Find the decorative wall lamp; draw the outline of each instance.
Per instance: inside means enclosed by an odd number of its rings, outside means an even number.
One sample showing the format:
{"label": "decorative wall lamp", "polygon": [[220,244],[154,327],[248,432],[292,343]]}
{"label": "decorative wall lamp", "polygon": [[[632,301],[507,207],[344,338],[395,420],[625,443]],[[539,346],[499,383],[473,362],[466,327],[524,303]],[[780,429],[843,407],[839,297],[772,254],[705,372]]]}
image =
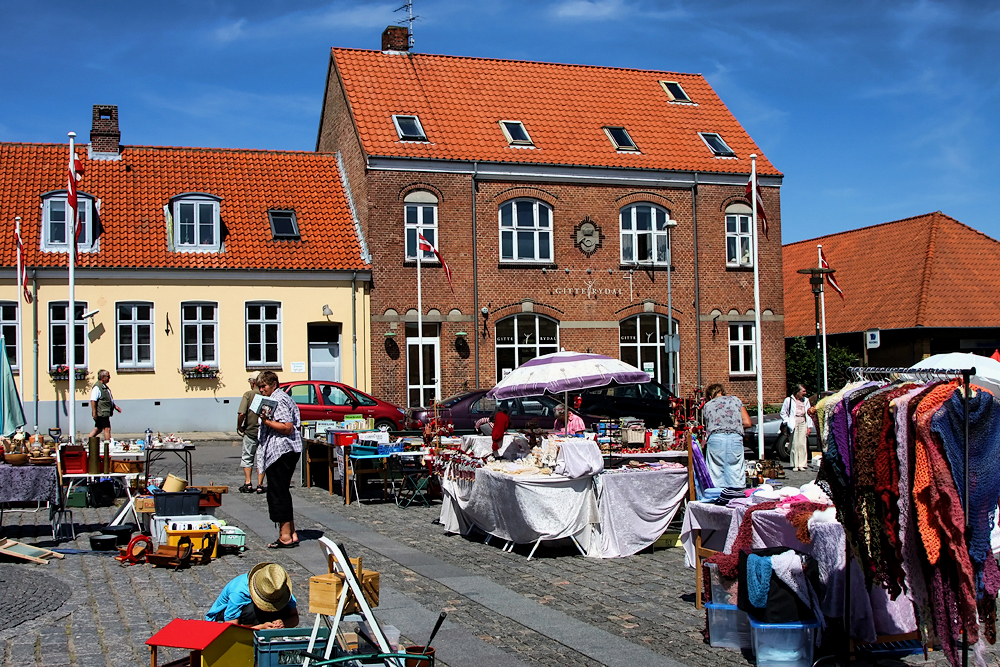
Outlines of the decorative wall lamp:
{"label": "decorative wall lamp", "polygon": [[483,318],[483,323],[482,336],[484,339],[489,338],[489,334],[487,325],[489,316],[489,309],[486,307],[482,307],[480,312]]}
{"label": "decorative wall lamp", "polygon": [[329,317],[333,315],[333,311],[330,308],[328,304],[324,304],[322,308],[322,315],[326,317]]}

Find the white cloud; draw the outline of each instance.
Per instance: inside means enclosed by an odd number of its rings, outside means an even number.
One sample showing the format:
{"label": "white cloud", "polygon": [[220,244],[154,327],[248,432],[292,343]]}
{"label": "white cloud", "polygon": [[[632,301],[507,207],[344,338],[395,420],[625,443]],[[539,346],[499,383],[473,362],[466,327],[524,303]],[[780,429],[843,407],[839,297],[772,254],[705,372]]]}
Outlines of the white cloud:
{"label": "white cloud", "polygon": [[597,20],[609,18],[619,18],[629,11],[621,0],[565,0],[552,7],[552,13],[555,17],[582,20]]}
{"label": "white cloud", "polygon": [[224,45],[238,40],[285,37],[322,31],[327,32],[348,28],[382,28],[399,20],[399,15],[394,13],[398,3],[383,3],[358,6],[344,6],[336,4],[317,10],[292,12],[257,22],[252,22],[242,18],[224,24],[215,28],[212,33],[217,42]]}
{"label": "white cloud", "polygon": [[214,36],[218,42],[226,43],[231,42],[244,36],[245,32],[245,28],[248,22],[245,18],[242,18],[219,27],[214,30]]}

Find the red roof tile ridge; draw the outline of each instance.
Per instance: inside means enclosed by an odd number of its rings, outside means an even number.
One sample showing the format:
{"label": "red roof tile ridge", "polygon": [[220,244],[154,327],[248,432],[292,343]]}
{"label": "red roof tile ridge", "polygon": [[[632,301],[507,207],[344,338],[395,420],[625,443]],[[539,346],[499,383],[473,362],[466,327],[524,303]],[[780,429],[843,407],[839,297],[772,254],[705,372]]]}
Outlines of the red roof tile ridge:
{"label": "red roof tile ridge", "polygon": [[[574,68],[594,69],[641,73],[694,76],[703,77],[703,73],[697,73],[622,67],[553,62],[476,56],[463,56],[448,54],[432,54],[407,52],[400,54],[394,54],[386,57],[397,57],[401,55],[420,58],[441,58],[457,60],[471,60],[487,62],[498,62]],[[336,47],[332,47],[332,52],[352,52],[380,55],[384,53],[378,50]]]}
{"label": "red roof tile ridge", "polygon": [[945,217],[973,231],[978,231],[942,213],[938,211],[892,221],[889,221],[819,236],[794,242],[783,244],[783,248],[789,248],[801,244],[814,243],[826,239],[859,233],[866,232],[873,229],[896,224],[912,222],[924,218],[928,218],[938,215]]}
{"label": "red roof tile ridge", "polygon": [[927,320],[927,313],[931,280],[932,280],[933,263],[935,252],[936,239],[939,225],[939,219],[937,215],[930,214],[931,222],[927,247],[925,256],[917,311],[914,326],[923,326]]}
{"label": "red roof tile ridge", "polygon": [[[157,150],[172,151],[245,153],[262,154],[283,154],[334,157],[336,153],[330,152],[307,150],[242,148],[174,146],[150,145],[124,145],[120,146],[123,152],[127,150],[146,150],[150,151]],[[0,146],[10,146],[34,148],[54,147],[67,148],[69,143],[37,142],[8,142],[0,141]],[[82,152],[89,145],[85,142],[77,142],[74,147]]]}

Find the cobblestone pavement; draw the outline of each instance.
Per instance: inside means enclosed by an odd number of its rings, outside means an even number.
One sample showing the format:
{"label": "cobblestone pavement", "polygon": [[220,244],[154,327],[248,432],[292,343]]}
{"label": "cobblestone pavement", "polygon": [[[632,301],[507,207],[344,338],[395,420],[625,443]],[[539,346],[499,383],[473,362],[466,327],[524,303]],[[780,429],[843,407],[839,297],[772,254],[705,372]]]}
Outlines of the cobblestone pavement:
{"label": "cobblestone pavement", "polygon": [[[309,574],[319,550],[312,541],[322,533],[344,544],[351,556],[362,555],[366,568],[380,571],[384,603],[394,598],[397,607],[419,621],[405,627],[404,643],[423,643],[439,610],[449,612],[447,627],[466,633],[468,644],[481,643],[495,655],[472,662],[456,651],[439,655],[441,665],[490,664],[575,665],[678,663],[699,667],[751,664],[739,651],[712,648],[703,640],[704,612],[694,609],[694,573],[684,566],[681,548],[651,550],[626,559],[601,560],[582,558],[572,549],[541,548],[530,563],[521,547],[510,553],[476,539],[448,535],[434,522],[440,506],[400,509],[391,503],[356,503],[344,507],[341,498],[318,488],[293,488],[301,547],[293,550],[266,550],[263,543],[272,540],[264,495],[238,494],[226,496],[217,515],[248,529],[248,551],[242,556],[228,555],[203,566],[177,572],[146,566],[122,567],[108,555],[83,553],[44,565],[8,565],[0,573],[0,582],[10,569],[28,576],[43,574],[61,582],[70,595],[60,607],[42,614],[25,612],[16,628],[0,626],[0,654],[4,665],[107,667],[148,664],[147,639],[173,617],[200,618],[228,580],[264,560],[281,563],[290,573],[301,609],[307,609]],[[196,476],[202,481],[229,484],[233,492],[242,481],[237,443],[199,444],[195,459]],[[497,600],[468,591],[460,593],[453,577],[420,574],[426,568],[401,565],[403,552],[423,554],[424,562],[457,569],[496,586]],[[41,513],[5,516],[4,535],[45,546],[53,545],[45,516]],[[588,656],[601,653],[588,648],[588,634],[623,642],[663,658],[637,663],[623,657],[600,662]],[[111,517],[111,509],[76,509],[77,539],[59,546],[87,550],[89,536]],[[531,618],[569,619],[585,629],[578,638],[562,642],[551,639],[556,630]],[[803,483],[811,475],[791,472],[786,483]],[[58,585],[44,592],[52,607]],[[252,527],[235,517],[259,517]],[[308,517],[331,516],[324,524]],[[388,613],[386,603],[376,613]],[[303,625],[313,619],[306,613]]]}

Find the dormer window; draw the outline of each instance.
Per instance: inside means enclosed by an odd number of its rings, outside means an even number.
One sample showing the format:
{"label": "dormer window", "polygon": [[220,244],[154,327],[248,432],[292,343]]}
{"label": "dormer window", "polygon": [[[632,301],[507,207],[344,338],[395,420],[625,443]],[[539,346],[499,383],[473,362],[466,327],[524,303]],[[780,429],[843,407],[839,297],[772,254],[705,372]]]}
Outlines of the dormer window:
{"label": "dormer window", "polygon": [[393,115],[393,121],[399,137],[400,141],[409,141],[426,142],[427,139],[418,117],[414,115]]}
{"label": "dormer window", "polygon": [[701,137],[711,150],[716,157],[736,157],[735,153],[717,133],[699,133]]}
{"label": "dormer window", "polygon": [[500,120],[499,124],[509,144],[513,146],[532,146],[533,143],[522,122],[518,121]]}
{"label": "dormer window", "polygon": [[639,150],[627,131],[624,127],[606,126],[603,129],[615,147],[619,151],[637,151]]}
{"label": "dormer window", "polygon": [[268,214],[272,232],[273,239],[289,239],[296,240],[300,238],[299,230],[294,210],[269,210]]}
{"label": "dormer window", "polygon": [[172,209],[174,250],[181,252],[217,252],[221,249],[220,210],[221,198],[207,193],[186,193],[173,198],[171,203]]}
{"label": "dormer window", "polygon": [[[71,221],[72,217],[65,190],[46,193],[43,197],[43,217],[41,249],[47,252],[68,252],[68,241],[71,237],[73,225]],[[77,247],[80,252],[88,252],[94,250],[94,201],[92,196],[78,192],[77,201],[79,228]]]}

